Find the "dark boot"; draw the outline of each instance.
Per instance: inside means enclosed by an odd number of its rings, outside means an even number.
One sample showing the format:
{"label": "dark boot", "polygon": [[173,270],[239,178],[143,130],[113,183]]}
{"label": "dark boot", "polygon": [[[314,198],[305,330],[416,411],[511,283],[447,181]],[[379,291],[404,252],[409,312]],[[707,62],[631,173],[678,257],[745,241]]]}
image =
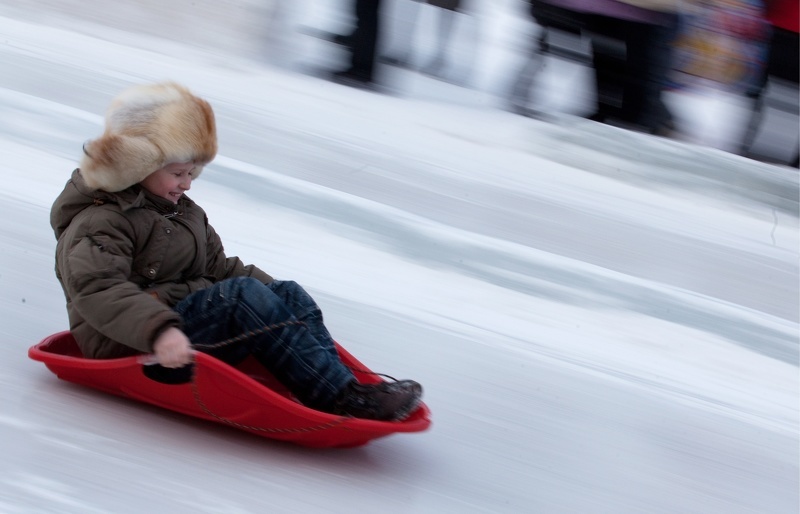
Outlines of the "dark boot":
{"label": "dark boot", "polygon": [[400,421],[408,417],[420,404],[422,395],[422,388],[420,384],[411,380],[402,380],[394,382],[382,382],[375,384],[361,384],[355,381],[349,383],[337,400],[334,409],[334,413],[358,418],[387,421]]}

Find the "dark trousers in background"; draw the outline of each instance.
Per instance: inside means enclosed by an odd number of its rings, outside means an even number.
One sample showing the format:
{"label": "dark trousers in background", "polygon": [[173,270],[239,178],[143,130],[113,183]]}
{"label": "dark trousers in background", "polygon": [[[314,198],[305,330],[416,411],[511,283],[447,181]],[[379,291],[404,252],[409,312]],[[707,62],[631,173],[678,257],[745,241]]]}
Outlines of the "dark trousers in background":
{"label": "dark trousers in background", "polygon": [[587,26],[592,36],[592,48],[597,96],[597,112],[591,117],[599,122],[614,119],[635,125],[651,133],[656,133],[672,124],[672,116],[661,98],[670,59],[669,40],[672,33],[667,26],[636,22],[598,15],[588,17]]}
{"label": "dark trousers in background", "polygon": [[778,27],[774,27],[770,42],[766,73],[764,79],[765,84],[768,76],[773,76],[794,83],[800,83],[800,36],[798,33],[789,31]]}
{"label": "dark trousers in background", "polygon": [[[765,107],[765,92],[770,78],[776,78],[797,86],[800,82],[800,34],[777,27],[773,27],[769,45],[769,52],[765,68],[760,80],[747,95],[755,100],[752,114],[740,150],[741,154],[748,155],[761,125]],[[789,164],[794,167],[800,168],[800,144],[798,144],[794,156]]]}
{"label": "dark trousers in background", "polygon": [[356,21],[355,28],[350,38],[351,60],[350,66],[344,73],[358,80],[371,83],[375,77],[374,73],[380,25],[380,16],[381,0],[355,0],[355,15]]}

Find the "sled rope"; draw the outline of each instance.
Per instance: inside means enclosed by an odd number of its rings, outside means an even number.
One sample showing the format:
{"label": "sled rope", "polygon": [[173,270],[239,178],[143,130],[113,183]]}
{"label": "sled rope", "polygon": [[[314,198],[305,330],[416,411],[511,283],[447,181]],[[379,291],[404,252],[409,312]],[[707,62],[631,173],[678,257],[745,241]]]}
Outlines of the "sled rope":
{"label": "sled rope", "polygon": [[301,321],[287,321],[248,331],[217,343],[194,343],[191,345],[199,349],[210,350],[216,349],[245,340],[249,338],[289,326],[306,326],[306,323]]}
{"label": "sled rope", "polygon": [[[203,412],[220,422],[240,429],[268,433],[309,433],[333,428],[340,425],[349,419],[354,419],[350,416],[342,416],[330,422],[305,427],[286,429],[245,425],[226,418],[215,413],[203,401],[199,392],[196,378],[197,366],[195,366],[190,380],[193,397],[198,406]],[[298,321],[286,321],[246,332],[217,343],[193,343],[194,347],[203,350],[213,350],[279,329],[285,328],[289,326],[306,326],[306,322]],[[356,369],[349,367],[352,371],[379,376],[383,376],[395,381],[393,377],[368,370]]]}
{"label": "sled rope", "polygon": [[[307,326],[305,322],[301,321],[287,321],[266,326],[237,335],[217,343],[192,343],[193,347],[203,350],[212,350],[221,348],[228,345],[243,341],[249,338],[267,333],[279,329],[285,328],[289,326]],[[350,371],[384,377],[396,383],[397,379],[387,374],[379,373],[364,369],[360,369],[347,366]]]}

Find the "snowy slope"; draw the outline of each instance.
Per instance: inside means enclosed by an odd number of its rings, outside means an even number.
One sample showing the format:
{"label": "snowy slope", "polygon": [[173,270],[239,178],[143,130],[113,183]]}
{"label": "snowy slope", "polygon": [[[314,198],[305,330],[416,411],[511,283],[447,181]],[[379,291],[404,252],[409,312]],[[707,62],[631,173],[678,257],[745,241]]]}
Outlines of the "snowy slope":
{"label": "snowy slope", "polygon": [[[393,94],[353,91],[292,70],[336,59],[335,49],[291,31],[294,25],[334,24],[336,2],[301,2],[282,12],[271,2],[119,2],[116,11],[94,1],[91,10],[75,9],[72,2],[33,0],[25,4],[0,1],[0,143],[7,186],[0,193],[0,378],[0,513],[170,512],[433,512],[798,513],[798,172],[742,159],[700,140],[679,142],[643,136],[561,115],[552,124],[517,117],[499,110],[491,81],[501,63],[512,62],[514,31],[490,30],[510,21],[513,1],[485,22],[488,43],[474,90],[395,70]],[[298,280],[317,297],[334,336],[373,369],[423,382],[435,425],[427,433],[394,436],[355,450],[318,451],[276,443],[72,386],[25,357],[28,346],[67,326],[62,294],[53,274],[54,239],[48,223],[49,207],[76,164],[82,142],[101,131],[103,110],[112,96],[131,83],[167,79],[181,80],[212,103],[217,113],[222,150],[189,194],[207,210],[229,253],[258,264],[276,277]],[[282,66],[260,60],[253,25],[267,17],[286,31]],[[720,107],[705,97],[682,95],[671,100],[723,134],[731,117],[703,115]]]}

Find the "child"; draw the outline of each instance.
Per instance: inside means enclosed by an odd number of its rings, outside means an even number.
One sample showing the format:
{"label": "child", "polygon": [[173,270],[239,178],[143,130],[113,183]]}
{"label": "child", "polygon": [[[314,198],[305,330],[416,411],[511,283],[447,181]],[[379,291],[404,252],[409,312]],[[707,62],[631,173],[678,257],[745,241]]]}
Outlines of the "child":
{"label": "child", "polygon": [[104,135],[84,145],[84,157],[51,209],[51,224],[57,238],[56,273],[66,296],[70,330],[87,358],[112,358],[151,352],[162,366],[176,368],[191,363],[194,343],[201,350],[234,365],[252,354],[306,406],[330,413],[377,420],[402,420],[417,408],[421,397],[421,385],[409,380],[362,385],[340,360],[316,302],[296,282],[275,280],[257,267],[225,255],[221,240],[208,222],[205,212],[184,194],[206,165],[216,156],[217,144],[214,114],[209,104],[174,82],[129,88],[112,101],[107,113]]}

